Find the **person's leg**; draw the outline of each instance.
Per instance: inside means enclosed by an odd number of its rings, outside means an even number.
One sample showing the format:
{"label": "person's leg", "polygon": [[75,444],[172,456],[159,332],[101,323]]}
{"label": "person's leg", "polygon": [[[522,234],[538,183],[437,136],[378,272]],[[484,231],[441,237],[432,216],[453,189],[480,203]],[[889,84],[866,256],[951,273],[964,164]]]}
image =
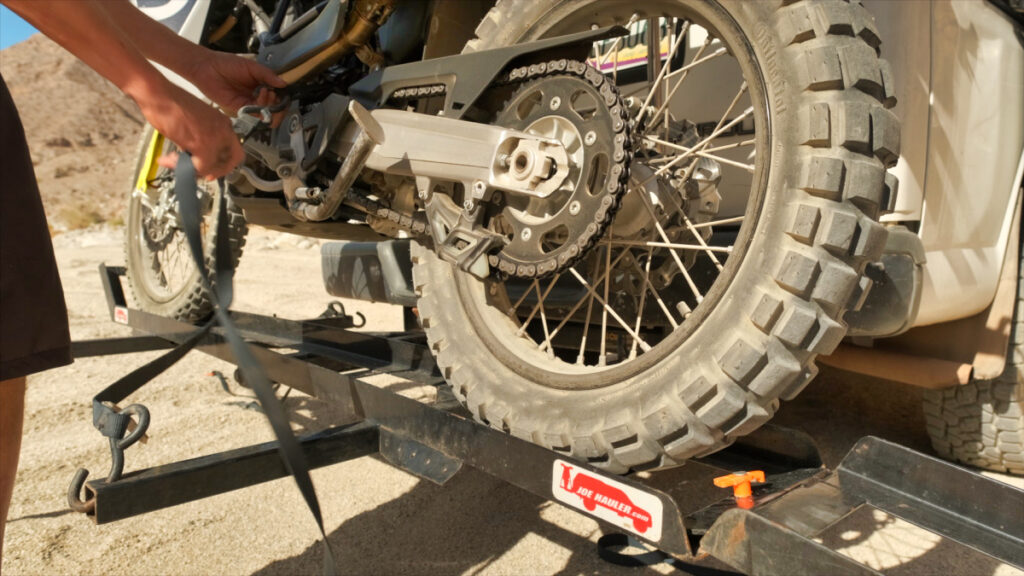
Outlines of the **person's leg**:
{"label": "person's leg", "polygon": [[12,495],[19,457],[23,424],[25,385],[25,376],[0,382],[0,567],[2,567],[3,549],[3,540],[10,502]]}

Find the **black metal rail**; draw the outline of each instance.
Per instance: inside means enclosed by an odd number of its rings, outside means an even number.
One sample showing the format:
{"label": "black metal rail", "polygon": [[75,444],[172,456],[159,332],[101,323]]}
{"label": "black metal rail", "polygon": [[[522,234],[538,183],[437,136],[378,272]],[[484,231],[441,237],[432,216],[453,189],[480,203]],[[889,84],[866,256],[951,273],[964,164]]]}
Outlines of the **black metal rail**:
{"label": "black metal rail", "polygon": [[[708,553],[749,574],[878,574],[812,539],[862,506],[875,506],[1008,563],[1024,568],[1024,492],[878,438],[863,438],[833,474],[824,469],[814,445],[804,433],[768,426],[714,455],[693,461],[692,469],[765,470],[767,482],[754,488],[754,506],[744,510],[731,498],[684,510],[673,497],[630,477],[609,478],[591,466],[567,460],[567,456],[475,422],[451,397],[422,338],[415,334],[371,334],[351,331],[349,318],[330,318],[296,321],[233,312],[244,337],[270,378],[341,407],[331,428],[300,440],[312,469],[380,452],[391,464],[442,485],[464,465],[472,466],[548,500],[557,500],[559,464],[568,479],[568,467],[592,480],[616,485],[634,495],[653,498],[661,512],[658,531],[646,531],[642,523],[625,528],[655,548],[685,559]],[[96,503],[91,515],[97,523],[110,522],[287,476],[273,442],[124,474],[116,482],[87,481],[85,491]],[[126,307],[120,279],[124,269],[100,267],[113,319],[147,336],[80,343],[74,349],[84,356],[167,348],[187,339],[198,327]],[[365,375],[389,373],[421,384],[437,386],[439,401],[427,405],[367,383]],[[196,349],[227,361],[234,360],[221,335],[214,328]],[[590,503],[579,510],[618,530],[625,529]]]}

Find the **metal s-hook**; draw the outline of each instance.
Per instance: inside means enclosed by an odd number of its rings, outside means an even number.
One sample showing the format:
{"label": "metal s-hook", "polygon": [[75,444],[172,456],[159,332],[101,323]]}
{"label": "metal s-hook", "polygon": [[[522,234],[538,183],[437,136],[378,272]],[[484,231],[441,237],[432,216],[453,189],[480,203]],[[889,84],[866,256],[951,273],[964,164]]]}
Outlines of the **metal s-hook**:
{"label": "metal s-hook", "polygon": [[[122,451],[128,448],[142,438],[147,432],[150,421],[150,414],[147,408],[140,404],[133,404],[121,410],[121,414],[135,415],[138,420],[134,430],[124,438],[117,441],[117,448]],[[112,481],[117,479],[110,480],[108,476],[108,481]]]}
{"label": "metal s-hook", "polygon": [[351,323],[352,327],[359,328],[365,326],[366,322],[365,316],[360,312],[357,311],[354,316],[348,315],[342,303],[338,301],[333,301],[328,304],[327,309],[319,317],[331,319],[338,318],[343,318],[348,319]]}
{"label": "metal s-hook", "polygon": [[67,496],[68,505],[73,511],[87,514],[88,515],[94,514],[96,502],[94,494],[83,501],[80,496],[83,487],[86,479],[89,474],[88,470],[80,468],[75,474],[69,486]]}
{"label": "metal s-hook", "polygon": [[[124,451],[143,437],[148,429],[150,421],[150,415],[148,409],[138,404],[133,404],[118,412],[113,408],[110,413],[124,417],[125,427],[129,427],[130,416],[134,415],[138,420],[133,431],[122,439],[109,435],[109,442],[111,454],[111,467],[105,482],[110,483],[120,480],[124,467]],[[69,507],[74,511],[89,514],[95,514],[95,493],[83,500],[81,496],[83,487],[89,492],[84,483],[89,474],[88,470],[81,468],[75,474],[69,486],[67,496]],[[122,434],[125,428],[120,428]]]}

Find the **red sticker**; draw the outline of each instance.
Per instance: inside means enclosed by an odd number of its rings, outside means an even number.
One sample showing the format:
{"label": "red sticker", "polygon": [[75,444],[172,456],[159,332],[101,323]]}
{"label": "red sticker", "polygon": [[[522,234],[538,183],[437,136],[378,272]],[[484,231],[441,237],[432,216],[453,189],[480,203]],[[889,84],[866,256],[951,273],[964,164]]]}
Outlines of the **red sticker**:
{"label": "red sticker", "polygon": [[660,541],[662,530],[662,502],[657,496],[629,486],[612,479],[581,468],[574,464],[556,459],[553,464],[552,491],[557,500],[632,532],[654,542]]}
{"label": "red sticker", "polygon": [[117,306],[114,310],[114,322],[127,325],[129,322],[129,313],[127,307]]}

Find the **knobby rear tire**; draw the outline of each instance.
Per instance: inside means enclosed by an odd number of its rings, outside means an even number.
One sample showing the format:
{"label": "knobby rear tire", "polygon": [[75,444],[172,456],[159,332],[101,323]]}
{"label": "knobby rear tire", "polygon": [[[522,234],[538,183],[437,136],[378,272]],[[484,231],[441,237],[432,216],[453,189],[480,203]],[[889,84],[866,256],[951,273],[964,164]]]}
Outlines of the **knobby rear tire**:
{"label": "knobby rear tire", "polygon": [[[554,383],[572,376],[553,372],[548,377],[528,359],[514,359],[516,335],[491,320],[497,317],[479,306],[485,285],[457,270],[423,247],[414,247],[414,279],[422,324],[445,377],[478,421],[615,473],[677,465],[688,458],[716,451],[769,420],[782,400],[792,399],[816,375],[815,356],[832,352],[846,333],[843,314],[860,306],[871,282],[862,275],[865,265],[879,257],[888,234],[876,219],[892,205],[898,182],[886,169],[894,165],[899,155],[899,122],[890,109],[896,102],[889,65],[879,57],[880,40],[871,15],[858,3],[828,0],[754,2],[722,0],[709,8],[734,21],[744,36],[763,82],[763,97],[770,120],[770,156],[763,198],[748,247],[717,304],[688,336],[656,362],[624,364],[627,368],[581,375],[589,385],[574,390]],[[605,25],[604,14],[621,3],[637,13],[652,9],[653,3],[619,2],[501,0],[486,16],[464,51],[477,51],[541,37],[565,17],[584,12],[593,24]]]}

